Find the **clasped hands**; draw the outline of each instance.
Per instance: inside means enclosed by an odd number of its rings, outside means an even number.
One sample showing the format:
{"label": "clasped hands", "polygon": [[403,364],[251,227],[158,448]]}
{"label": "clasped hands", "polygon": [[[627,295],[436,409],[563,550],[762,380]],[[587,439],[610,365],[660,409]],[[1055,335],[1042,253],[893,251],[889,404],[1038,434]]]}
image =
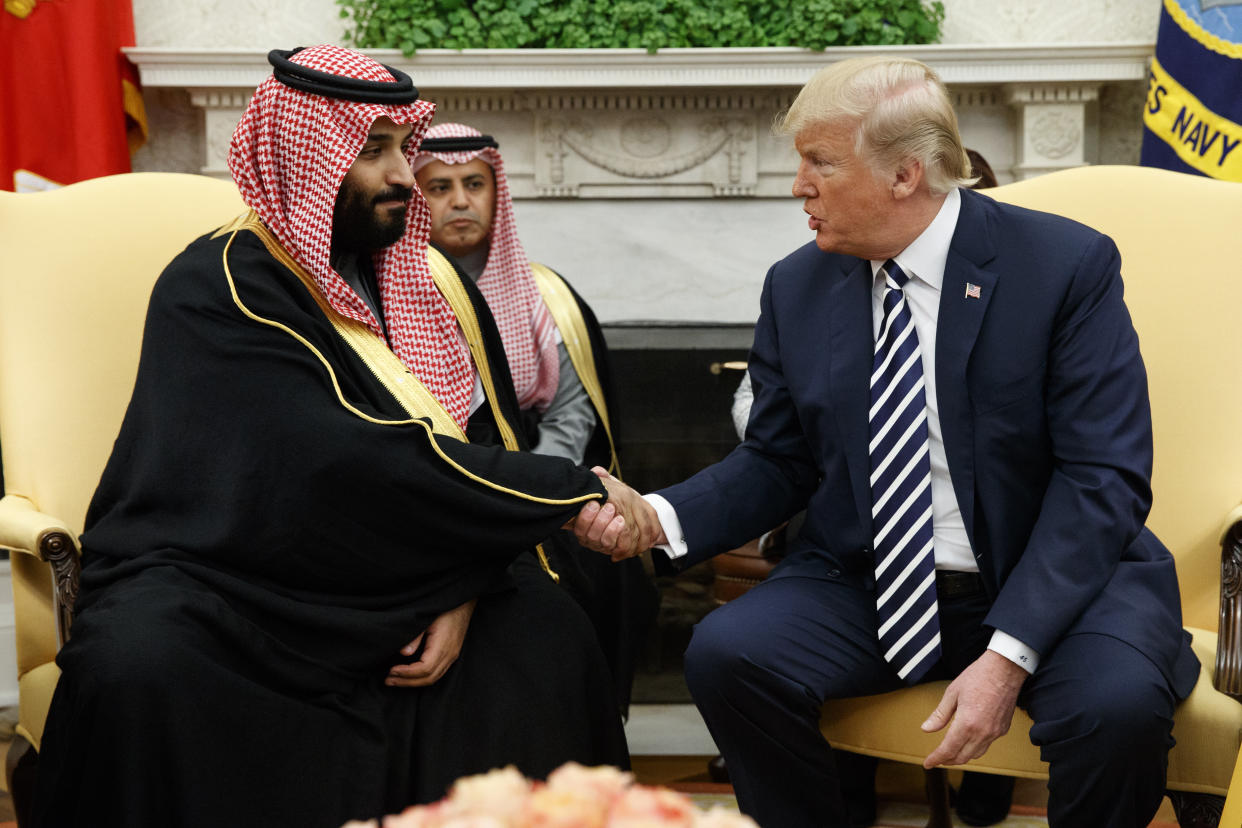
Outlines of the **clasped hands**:
{"label": "clasped hands", "polygon": [[608,555],[615,562],[635,556],[666,540],[655,510],[638,492],[618,480],[601,467],[597,466],[591,469],[603,483],[608,493],[608,501],[601,506],[597,501],[589,501],[575,518],[566,523],[564,528],[572,530],[581,546]]}

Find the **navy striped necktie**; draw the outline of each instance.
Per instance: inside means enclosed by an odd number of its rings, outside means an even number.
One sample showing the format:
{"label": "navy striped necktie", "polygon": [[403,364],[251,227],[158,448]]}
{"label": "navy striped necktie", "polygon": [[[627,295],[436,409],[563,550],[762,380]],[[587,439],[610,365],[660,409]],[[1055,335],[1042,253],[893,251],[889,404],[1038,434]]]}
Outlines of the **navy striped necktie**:
{"label": "navy striped necktie", "polygon": [[931,482],[927,417],[921,350],[903,288],[908,279],[894,260],[887,260],[883,268],[886,278],[882,322],[876,344],[871,378],[870,443],[872,511],[879,640],[884,656],[906,683],[916,683],[940,657],[940,632],[938,620],[933,547]]}

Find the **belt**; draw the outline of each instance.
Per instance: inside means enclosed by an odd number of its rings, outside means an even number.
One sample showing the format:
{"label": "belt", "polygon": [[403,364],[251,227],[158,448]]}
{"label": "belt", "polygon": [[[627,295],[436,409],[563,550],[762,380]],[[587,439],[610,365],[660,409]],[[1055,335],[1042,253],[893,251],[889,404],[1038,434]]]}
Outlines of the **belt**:
{"label": "belt", "polygon": [[972,572],[945,570],[938,570],[936,572],[936,586],[938,598],[943,599],[959,598],[974,595],[984,591],[981,575],[977,572]]}

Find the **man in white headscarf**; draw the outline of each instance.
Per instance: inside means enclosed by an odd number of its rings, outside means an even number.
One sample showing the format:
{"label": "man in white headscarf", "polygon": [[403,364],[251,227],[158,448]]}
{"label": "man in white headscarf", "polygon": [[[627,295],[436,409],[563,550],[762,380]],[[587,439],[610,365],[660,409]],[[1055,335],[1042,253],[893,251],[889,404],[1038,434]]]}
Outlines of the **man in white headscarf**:
{"label": "man in white headscarf", "polygon": [[275,73],[260,85],[235,132],[228,161],[250,211],[193,243],[169,265],[153,289],[133,399],[87,516],[81,592],[42,746],[33,823],[44,826],[332,826],[439,798],[456,776],[509,764],[538,777],[567,760],[627,765],[628,759],[606,665],[583,614],[541,568],[535,546],[613,484],[566,460],[523,453],[513,397],[486,305],[458,280],[432,273],[425,255],[430,219],[409,165],[433,112],[405,75],[351,50],[323,46],[270,54]]}
{"label": "man in white headscarf", "polygon": [[498,144],[493,138],[463,124],[445,123],[429,128],[414,162],[415,175],[432,212],[431,242],[479,287],[497,321],[521,408],[532,423],[532,451],[566,457],[580,463],[587,459],[616,472],[616,458],[611,436],[609,411],[601,383],[607,380],[605,354],[592,311],[555,272],[528,259],[518,236],[512,200]]}

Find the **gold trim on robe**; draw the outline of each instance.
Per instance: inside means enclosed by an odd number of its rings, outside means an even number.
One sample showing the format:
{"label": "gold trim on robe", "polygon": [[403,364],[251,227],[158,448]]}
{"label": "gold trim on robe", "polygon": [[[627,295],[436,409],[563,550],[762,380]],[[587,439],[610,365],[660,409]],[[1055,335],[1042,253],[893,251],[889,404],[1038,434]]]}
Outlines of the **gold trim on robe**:
{"label": "gold trim on robe", "polygon": [[[383,339],[367,326],[342,316],[332,308],[312,278],[280,244],[252,210],[217,230],[213,238],[230,235],[222,256],[222,264],[234,303],[246,317],[285,332],[311,351],[326,369],[339,402],[349,411],[362,419],[381,425],[420,425],[427,431],[430,445],[442,460],[465,477],[494,490],[530,501],[552,505],[571,505],[602,498],[596,493],[565,499],[546,498],[521,492],[489,481],[464,468],[443,452],[434,436],[439,435],[465,442],[467,437],[439,401],[387,346]],[[344,396],[331,363],[315,346],[299,333],[278,321],[261,317],[246,306],[239,295],[228,262],[228,252],[239,231],[253,231],[271,255],[299,279],[337,332],[402,407],[413,418],[406,420],[386,420],[373,417],[353,406]],[[478,323],[467,295],[461,289],[460,298],[466,300],[469,322],[481,345]],[[495,392],[485,358],[479,371],[487,390]],[[547,565],[541,546],[538,550],[542,565],[553,577],[557,577]],[[455,311],[460,313],[451,296],[445,295]],[[497,411],[496,418],[498,424],[504,421]],[[504,423],[512,439],[512,428]],[[472,333],[465,331],[469,342]]]}
{"label": "gold trim on robe", "polygon": [[[341,337],[371,371],[377,379],[414,419],[428,419],[435,433],[465,441],[465,434],[441,403],[401,361],[369,326],[342,316],[333,309],[310,275],[280,244],[262,222],[254,211],[250,211],[219,230],[217,236],[244,230],[252,232],[262,241],[268,252],[298,278]],[[241,303],[229,272],[226,257],[225,266],[235,302],[247,316],[284,329],[314,352],[329,370],[338,398],[345,407],[367,420],[383,424],[404,425],[413,421],[380,421],[359,411],[344,399],[332,368],[318,350],[297,333],[276,322],[259,318]]]}
{"label": "gold trim on robe", "polygon": [[428,262],[435,285],[448,302],[454,313],[467,343],[487,399],[493,402],[493,412],[504,446],[513,452],[520,449],[513,427],[501,414],[496,404],[497,398],[491,369],[486,353],[481,330],[473,305],[456,269],[446,257],[434,248],[428,247]]}
{"label": "gold trim on robe", "polygon": [[[450,261],[436,249],[428,247],[428,261],[433,280],[452,308],[467,342],[487,398],[492,401],[493,414],[504,445],[511,451],[520,450],[512,425],[503,417],[498,405],[494,382],[476,313],[458,273]],[[559,574],[552,569],[542,544],[537,544],[536,551],[540,564],[554,581],[559,582]]]}
{"label": "gold trim on robe", "polygon": [[588,331],[579,306],[571,291],[561,277],[548,267],[536,262],[529,262],[538,289],[554,320],[576,371],[602,425],[609,444],[610,454],[609,472],[620,479],[621,474],[602,385],[596,369],[596,364]]}

